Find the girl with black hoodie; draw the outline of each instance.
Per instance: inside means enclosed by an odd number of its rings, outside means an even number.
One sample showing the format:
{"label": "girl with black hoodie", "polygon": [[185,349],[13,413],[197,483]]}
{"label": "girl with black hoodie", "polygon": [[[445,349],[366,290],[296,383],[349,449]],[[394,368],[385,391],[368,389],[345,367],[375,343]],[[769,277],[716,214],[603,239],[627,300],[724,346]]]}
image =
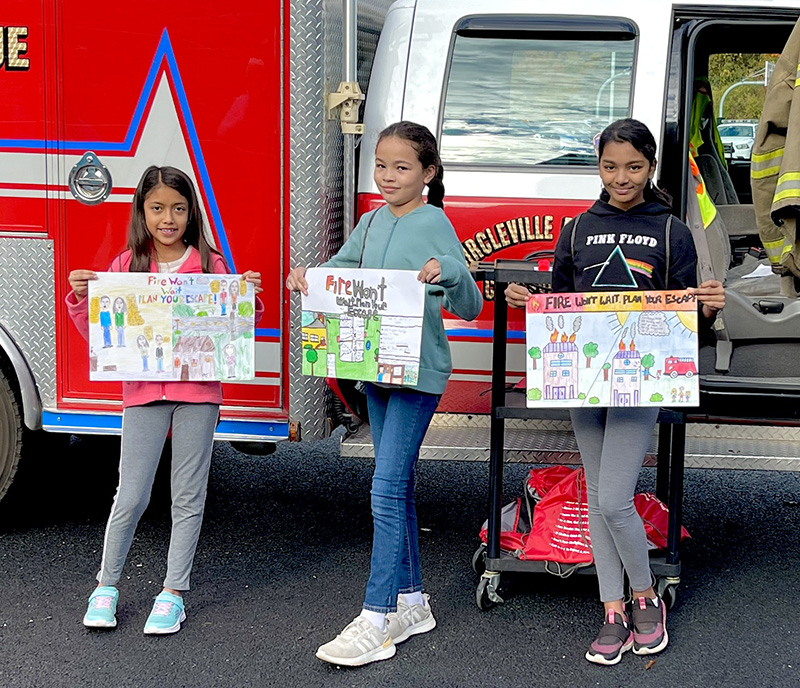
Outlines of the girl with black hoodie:
{"label": "girl with black hoodie", "polygon": [[[696,275],[697,256],[689,227],[671,215],[669,197],[652,183],[656,165],[656,141],[646,126],[635,119],[622,119],[611,124],[601,133],[598,144],[599,171],[604,190],[591,208],[564,227],[556,247],[552,282],[554,292],[689,289],[701,303],[701,319],[709,322],[726,303],[721,282],[711,279],[697,286]],[[586,477],[590,532],[601,597],[605,610],[605,622],[585,656],[588,661],[604,665],[617,664],[627,649],[642,656],[662,651],[668,643],[665,605],[653,591],[644,526],[634,507],[633,500],[638,475],[658,417],[657,407],[573,408],[570,413]],[[510,284],[505,294],[510,306],[523,308],[530,294],[524,285]],[[629,616],[623,603],[623,576],[627,574],[633,598]]]}

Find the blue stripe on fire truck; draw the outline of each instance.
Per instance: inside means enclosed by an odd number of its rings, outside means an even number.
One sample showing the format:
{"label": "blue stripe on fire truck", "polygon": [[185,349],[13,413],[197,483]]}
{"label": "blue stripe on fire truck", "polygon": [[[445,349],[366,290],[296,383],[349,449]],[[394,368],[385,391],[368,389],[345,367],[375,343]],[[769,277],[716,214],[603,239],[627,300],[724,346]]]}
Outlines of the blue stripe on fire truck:
{"label": "blue stripe on fire truck", "polygon": [[[122,414],[103,414],[67,411],[42,411],[42,428],[48,431],[81,434],[121,434]],[[214,439],[221,440],[276,441],[288,439],[288,422],[283,421],[239,420],[222,419],[217,426]]]}
{"label": "blue stripe on fire truck", "polygon": [[131,152],[144,115],[147,104],[156,85],[162,62],[166,60],[178,101],[178,110],[182,113],[196,165],[220,244],[220,248],[231,271],[237,272],[225,231],[218,205],[215,197],[184,87],[166,27],[163,31],[125,138],[123,142],[110,142],[88,141],[79,142],[29,139],[0,139],[0,148],[20,148],[46,151],[60,149],[66,152],[82,152],[89,150],[96,152]]}

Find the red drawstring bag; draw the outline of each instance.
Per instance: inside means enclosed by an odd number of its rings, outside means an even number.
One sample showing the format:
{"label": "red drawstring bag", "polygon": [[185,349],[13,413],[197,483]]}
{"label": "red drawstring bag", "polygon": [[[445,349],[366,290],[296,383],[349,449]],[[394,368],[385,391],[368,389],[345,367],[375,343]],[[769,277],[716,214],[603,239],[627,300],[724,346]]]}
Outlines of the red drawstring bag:
{"label": "red drawstring bag", "polygon": [[574,473],[576,469],[565,465],[558,465],[550,467],[531,470],[527,479],[527,490],[530,497],[537,503],[546,495],[548,491],[566,477]]}
{"label": "red drawstring bag", "polygon": [[[667,535],[669,527],[668,523],[669,513],[668,508],[653,493],[636,493],[634,497],[634,507],[643,520],[649,548],[658,550],[668,548]],[[691,537],[685,527],[681,526],[680,540]]]}
{"label": "red drawstring bag", "polygon": [[[584,471],[566,466],[554,466],[532,469],[526,479],[524,489],[526,508],[522,509],[520,498],[502,508],[500,544],[501,549],[525,560],[540,560],[575,567],[590,565],[593,561],[588,523],[588,510]],[[669,514],[666,506],[651,493],[636,493],[633,504],[643,521],[650,549],[665,549],[667,545],[668,521]],[[480,534],[481,541],[487,543],[488,521],[483,524]],[[687,528],[681,526],[681,539],[690,538]],[[575,568],[564,570],[559,569],[555,572],[565,576]]]}
{"label": "red drawstring bag", "polygon": [[[500,520],[500,549],[522,559],[551,562],[559,566],[553,573],[569,575],[574,569],[591,564],[594,560],[589,533],[589,509],[586,499],[586,483],[583,468],[574,469],[567,466],[551,466],[546,468],[533,468],[525,480],[524,492],[526,509],[522,509],[522,499],[516,499],[502,509]],[[662,501],[649,492],[638,492],[633,499],[634,505],[643,522],[649,549],[666,549],[669,526],[669,511]],[[484,521],[480,534],[481,541],[487,541],[488,521]],[[681,540],[690,537],[689,532],[681,525]],[[561,570],[562,563],[570,568]]]}
{"label": "red drawstring bag", "polygon": [[[569,565],[590,565],[593,561],[588,524],[588,509],[586,494],[584,470],[581,468],[576,470],[572,469],[545,493],[533,509],[531,532],[520,555],[520,559],[548,561]],[[553,467],[560,469],[557,475],[563,474],[563,467]]]}
{"label": "red drawstring bag", "polygon": [[[500,550],[512,553],[518,557],[524,546],[525,541],[530,531],[530,524],[526,514],[521,508],[521,498],[517,498],[514,502],[509,503],[501,510],[500,541]],[[486,544],[488,540],[488,520],[483,523],[479,536],[482,542]]]}

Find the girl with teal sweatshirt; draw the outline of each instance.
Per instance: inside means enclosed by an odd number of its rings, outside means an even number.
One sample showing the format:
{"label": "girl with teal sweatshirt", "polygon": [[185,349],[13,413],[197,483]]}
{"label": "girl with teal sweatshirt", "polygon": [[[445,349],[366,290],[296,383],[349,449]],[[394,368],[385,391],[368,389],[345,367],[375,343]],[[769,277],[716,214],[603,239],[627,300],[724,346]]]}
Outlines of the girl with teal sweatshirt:
{"label": "girl with teal sweatshirt", "polygon": [[[442,307],[464,320],[474,320],[482,308],[482,297],[466,265],[461,245],[442,208],[444,195],[443,172],[435,139],[427,128],[406,121],[388,126],[381,134],[376,148],[374,179],[387,205],[364,215],[340,251],[324,265],[339,268],[380,268],[418,271],[418,279],[426,284],[426,292],[418,384],[414,387],[366,383],[366,394],[376,462],[371,492],[374,527],[371,570],[362,611],[334,640],[319,647],[316,657],[335,664],[355,666],[393,657],[397,645],[413,635],[432,630],[437,625],[422,586],[414,495],[414,470],[421,444],[452,370],[449,347],[442,319]],[[286,281],[288,289],[308,293],[304,266],[293,269]],[[421,195],[426,185],[428,189],[427,205]]]}

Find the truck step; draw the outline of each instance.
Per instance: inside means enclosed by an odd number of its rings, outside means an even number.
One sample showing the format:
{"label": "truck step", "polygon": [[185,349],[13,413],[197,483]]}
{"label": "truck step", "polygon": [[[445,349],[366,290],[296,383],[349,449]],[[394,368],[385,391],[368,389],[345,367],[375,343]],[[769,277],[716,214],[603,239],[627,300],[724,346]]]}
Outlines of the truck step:
{"label": "truck step", "polygon": [[[767,426],[688,423],[687,427],[685,467],[702,468],[800,471],[800,428]],[[569,420],[505,420],[505,462],[549,464],[576,464],[581,462]],[[437,414],[426,435],[420,453],[420,459],[432,460],[488,461],[490,441],[489,416],[463,416],[452,414]],[[370,428],[366,424],[341,442],[341,456],[346,457],[370,458],[374,456]],[[655,431],[644,464],[654,466],[657,447],[657,430]]]}

